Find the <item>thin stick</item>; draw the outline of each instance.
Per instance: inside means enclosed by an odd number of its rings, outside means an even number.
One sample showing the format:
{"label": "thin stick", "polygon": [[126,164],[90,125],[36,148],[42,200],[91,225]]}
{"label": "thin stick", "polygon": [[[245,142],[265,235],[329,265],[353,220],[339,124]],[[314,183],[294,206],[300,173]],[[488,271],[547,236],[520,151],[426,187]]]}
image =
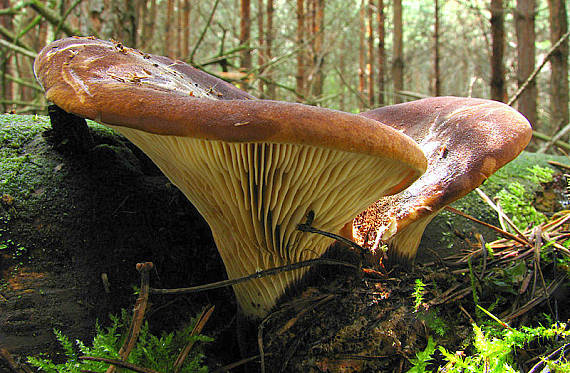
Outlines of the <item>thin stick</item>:
{"label": "thin stick", "polygon": [[493,230],[501,234],[506,238],[511,239],[523,245],[527,245],[530,247],[532,247],[529,242],[521,238],[499,228],[495,226],[482,221],[460,211],[450,206],[446,206],[445,209],[475,222]]}
{"label": "thin stick", "polygon": [[[215,308],[215,306],[213,306],[208,309],[204,309],[197,321],[190,335],[193,336],[199,335],[202,331],[205,325],[209,319]],[[174,364],[174,372],[178,373],[182,367],[193,346],[195,342],[194,340],[189,342],[187,346],[181,351],[176,360]]]}
{"label": "thin stick", "polygon": [[220,0],[216,0],[212,7],[212,11],[210,13],[208,20],[199,37],[198,40],[194,46],[189,57],[188,56],[188,60],[192,65],[193,63],[194,56],[198,48],[203,40],[205,35],[211,24],[212,20],[217,8],[219,1]]}
{"label": "thin stick", "polygon": [[298,230],[302,232],[314,233],[322,235],[336,240],[358,250],[362,253],[367,252],[363,247],[352,241],[346,238],[336,234],[320,230],[311,226],[309,222],[303,224],[299,224],[297,227]]}
{"label": "thin stick", "polygon": [[477,188],[475,190],[484,201],[500,215],[501,215],[506,222],[510,225],[519,236],[520,237],[525,237],[524,235],[512,221],[502,210],[498,208],[495,204],[481,189]]}
{"label": "thin stick", "polygon": [[99,357],[84,356],[80,356],[79,359],[84,360],[103,362],[118,366],[122,368],[128,369],[140,373],[161,373],[157,371],[149,368],[141,367],[137,366],[133,364],[116,359],[112,359]]}
{"label": "thin stick", "polygon": [[[548,141],[539,148],[536,152],[537,153],[545,153],[550,147],[564,136],[570,131],[570,123],[565,126],[559,131]],[[563,123],[562,120],[561,123]]]}
{"label": "thin stick", "polygon": [[0,46],[2,46],[12,50],[15,52],[23,55],[30,58],[35,59],[37,55],[38,54],[33,51],[31,51],[23,48],[15,44],[2,39],[0,39]]}
{"label": "thin stick", "polygon": [[[545,141],[549,141],[552,137],[537,131],[533,130],[532,135],[534,137],[541,140]],[[559,140],[558,140],[554,142],[554,144],[563,149],[567,151],[570,151],[570,145],[566,142]]]}
{"label": "thin stick", "polygon": [[[227,365],[219,368],[212,372],[215,373],[219,373],[226,372],[237,367],[250,362],[253,361],[257,360],[260,356],[259,355],[255,355],[248,358],[245,358],[236,362]],[[270,352],[264,356],[271,356]]]}
{"label": "thin stick", "polygon": [[238,284],[244,282],[256,279],[286,271],[289,271],[301,268],[318,264],[333,265],[337,265],[352,268],[356,270],[360,269],[356,265],[346,262],[330,259],[317,258],[269,269],[261,271],[242,277],[236,279],[226,280],[193,287],[172,289],[162,289],[150,288],[150,294],[156,294],[171,295],[186,294],[226,287]]}
{"label": "thin stick", "polygon": [[570,31],[568,31],[552,46],[544,58],[542,62],[531,74],[523,84],[517,91],[513,97],[508,101],[507,105],[512,106],[513,103],[516,102],[522,93],[535,78],[554,53],[561,45],[570,35]]}
{"label": "thin stick", "polygon": [[[135,346],[143,323],[145,313],[148,302],[150,284],[149,286],[149,274],[153,267],[153,263],[149,262],[145,263],[138,263],[136,267],[141,275],[141,284],[139,296],[136,301],[133,311],[133,317],[129,329],[127,338],[119,351],[119,355],[123,361],[126,361],[129,355]],[[115,365],[110,365],[106,372],[107,373],[113,373],[116,369]]]}

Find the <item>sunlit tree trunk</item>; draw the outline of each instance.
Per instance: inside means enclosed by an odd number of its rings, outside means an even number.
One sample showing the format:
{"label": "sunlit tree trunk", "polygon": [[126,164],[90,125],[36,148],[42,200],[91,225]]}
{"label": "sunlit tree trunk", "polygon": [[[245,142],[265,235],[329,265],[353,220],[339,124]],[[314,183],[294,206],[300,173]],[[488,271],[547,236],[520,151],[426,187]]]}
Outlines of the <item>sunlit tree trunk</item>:
{"label": "sunlit tree trunk", "polygon": [[375,104],[375,92],[374,87],[375,83],[374,72],[375,57],[374,50],[374,30],[373,26],[374,12],[375,5],[374,4],[374,0],[369,0],[367,8],[367,17],[368,27],[367,31],[368,41],[368,61],[367,65],[368,85],[368,101],[369,107],[373,107]]}
{"label": "sunlit tree trunk", "polygon": [[190,53],[190,21],[191,7],[190,0],[183,0],[183,5],[182,11],[183,15],[182,20],[182,45],[181,56],[184,60],[188,58]]}
{"label": "sunlit tree trunk", "polygon": [[324,24],[324,0],[312,0],[313,4],[313,10],[312,35],[314,42],[312,70],[313,70],[312,95],[314,97],[320,97],[323,91],[324,79],[323,65],[324,61],[323,48]]}
{"label": "sunlit tree trunk", "polygon": [[299,49],[297,53],[297,61],[296,84],[296,91],[301,95],[305,95],[305,55],[304,48],[305,40],[305,17],[304,0],[297,0],[297,23],[296,42]]}
{"label": "sunlit tree trunk", "polygon": [[441,94],[440,66],[439,43],[439,31],[440,27],[439,23],[439,4],[438,0],[434,0],[434,61],[434,75],[433,88],[432,92],[433,96],[440,96]]}
{"label": "sunlit tree trunk", "polygon": [[[12,75],[12,56],[7,58],[3,58],[2,64],[1,66],[3,74],[1,74],[2,79],[1,84],[1,92],[4,99],[9,101],[13,99],[14,85],[12,81],[6,78],[6,75]],[[0,16],[0,25],[8,30],[12,30],[12,18],[9,16]],[[2,8],[10,8],[10,0],[0,0],[0,4]],[[9,105],[4,103],[2,106],[3,112],[9,112]]]}
{"label": "sunlit tree trunk", "polygon": [[385,36],[384,13],[384,0],[378,0],[377,18],[378,40],[378,70],[378,103],[381,107],[385,103],[384,99],[384,95],[385,87],[384,89],[385,61]]}
{"label": "sunlit tree trunk", "polygon": [[[274,11],[273,0],[267,0],[266,17],[267,21],[266,28],[265,49],[265,53],[267,61],[271,61],[272,57],[273,29],[273,17]],[[269,83],[267,86],[267,90],[266,94],[267,98],[271,99],[275,99],[276,93],[274,84]],[[266,73],[266,77],[270,80],[272,80],[272,69],[270,66]]]}
{"label": "sunlit tree trunk", "polygon": [[393,5],[393,25],[394,23],[393,48],[392,75],[394,90],[394,103],[398,103],[402,102],[399,92],[403,90],[403,73],[404,69],[403,50],[403,40],[402,17],[402,5],[401,0],[394,0]]}
{"label": "sunlit tree trunk", "polygon": [[240,0],[240,36],[239,40],[241,45],[247,47],[241,51],[241,55],[240,64],[242,70],[246,71],[250,70],[252,66],[252,62],[250,44],[251,25],[250,10],[251,12],[250,0]]}
{"label": "sunlit tree trunk", "polygon": [[167,0],[167,5],[166,18],[164,26],[165,37],[164,40],[164,54],[169,57],[174,57],[173,52],[174,48],[173,47],[174,39],[173,34],[174,36],[174,27],[172,27],[174,20],[174,0]]}
{"label": "sunlit tree trunk", "polygon": [[[551,102],[552,124],[557,127],[566,125],[569,121],[569,107],[568,109],[569,97],[568,66],[568,38],[552,56],[550,60],[551,68]],[[556,43],[568,30],[566,0],[549,0],[548,2],[550,13],[550,38],[552,44]]]}
{"label": "sunlit tree trunk", "polygon": [[504,66],[503,62],[505,41],[504,40],[504,13],[503,0],[491,0],[491,8],[490,6],[491,16],[490,20],[491,26],[492,47],[491,62],[491,99],[498,101],[506,101],[505,79],[504,72]]}
{"label": "sunlit tree trunk", "polygon": [[[515,13],[515,17],[517,40],[517,59],[518,63],[517,74],[517,78],[519,87],[526,81],[534,69],[535,65],[535,0],[517,0]],[[532,125],[537,126],[537,109],[536,105],[537,95],[537,90],[535,81],[533,80],[521,95],[518,101],[518,110],[529,120]]]}
{"label": "sunlit tree trunk", "polygon": [[[257,16],[258,36],[258,46],[257,50],[258,60],[258,66],[263,66],[265,62],[264,54],[265,52],[265,41],[264,18],[264,7],[263,0],[258,0],[257,3],[258,12]],[[258,84],[258,88],[260,92],[260,97],[264,97],[264,84],[263,80],[259,79]],[[262,71],[259,72],[262,73]]]}
{"label": "sunlit tree trunk", "polygon": [[[366,97],[365,91],[366,83],[366,50],[365,43],[366,27],[365,22],[366,14],[365,10],[366,4],[364,0],[361,0],[359,15],[359,26],[360,30],[359,35],[359,63],[358,76],[359,80],[358,91],[361,97],[364,98]],[[365,109],[363,100],[359,100],[359,107],[361,111]]]}

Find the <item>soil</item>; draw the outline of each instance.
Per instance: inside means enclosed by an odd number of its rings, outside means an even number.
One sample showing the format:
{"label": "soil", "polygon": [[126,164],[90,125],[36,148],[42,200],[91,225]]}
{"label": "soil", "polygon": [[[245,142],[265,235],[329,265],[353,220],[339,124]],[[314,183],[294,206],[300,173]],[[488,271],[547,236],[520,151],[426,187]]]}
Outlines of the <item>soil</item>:
{"label": "soil", "polygon": [[[109,321],[108,315],[132,308],[139,279],[135,266],[139,262],[153,262],[155,269],[151,275],[151,286],[158,288],[184,287],[224,280],[226,275],[208,227],[199,214],[181,193],[171,184],[142,152],[116,133],[92,122],[81,135],[65,137],[50,128],[48,117],[5,115],[0,117],[0,345],[17,358],[44,353],[57,358],[61,352],[52,331],[54,327],[72,338],[88,342],[92,339],[96,320],[103,325]],[[367,273],[327,266],[315,268],[296,295],[285,302],[262,323],[262,327],[251,330],[252,344],[248,349],[257,355],[260,341],[263,348],[266,372],[312,372],[404,371],[414,354],[425,347],[439,320],[445,320],[437,340],[454,351],[469,344],[468,336],[472,330],[469,316],[458,312],[457,304],[442,306],[435,315],[429,310],[417,312],[413,294],[416,279],[421,278],[433,287],[432,296],[455,286],[469,286],[469,278],[464,274],[451,276],[447,267],[437,265],[394,268],[388,273],[376,264]],[[203,332],[216,340],[205,347],[210,369],[240,360],[236,334],[235,301],[231,287],[185,296],[152,296],[146,317],[153,332],[178,330],[207,305],[216,305],[215,311]],[[448,234],[449,241],[441,244],[442,231],[452,232],[448,217],[431,225],[421,246],[435,248],[459,245],[470,246],[464,237]],[[363,259],[346,248],[335,246],[328,255],[357,263]],[[468,202],[463,209],[481,218],[474,206],[478,203]],[[258,362],[241,369],[255,372],[262,365]],[[527,164],[539,163],[536,157],[527,155]],[[551,200],[544,209],[557,209]],[[474,232],[476,228],[462,227],[463,232]],[[569,318],[567,305],[561,317]],[[465,308],[473,311],[472,298]],[[488,188],[497,187],[491,179]],[[433,254],[424,260],[433,262]]]}

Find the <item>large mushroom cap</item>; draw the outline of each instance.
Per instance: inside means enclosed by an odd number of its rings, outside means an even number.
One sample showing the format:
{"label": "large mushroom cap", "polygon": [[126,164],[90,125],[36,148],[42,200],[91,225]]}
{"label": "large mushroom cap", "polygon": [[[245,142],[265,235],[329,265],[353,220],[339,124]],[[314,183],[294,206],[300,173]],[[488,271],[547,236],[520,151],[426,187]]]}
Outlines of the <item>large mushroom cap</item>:
{"label": "large mushroom cap", "polygon": [[474,98],[436,97],[381,108],[362,113],[365,117],[375,119],[407,134],[419,144],[428,159],[428,167],[425,173],[407,189],[395,195],[382,198],[353,220],[353,235],[356,242],[372,247],[380,241],[389,243],[389,256],[396,259],[410,260],[414,258],[425,227],[444,206],[464,196],[477,187],[497,170],[517,156],[529,142],[532,134],[530,124],[522,115],[507,105],[494,101]]}
{"label": "large mushroom cap", "polygon": [[[208,222],[230,278],[240,277],[262,270],[322,256],[332,239],[297,231],[297,225],[304,222],[310,211],[314,214],[314,227],[337,233],[343,224],[383,195],[395,193],[406,187],[424,171],[427,163],[421,149],[407,136],[394,129],[364,117],[305,105],[251,99],[248,95],[225,83],[182,63],[163,57],[151,56],[115,43],[86,38],[70,38],[51,43],[40,52],[34,65],[36,76],[46,91],[47,98],[68,112],[94,120],[115,128],[140,147],[185,194]],[[288,287],[298,282],[305,270],[295,270],[233,286],[243,314],[253,318],[264,317]]]}

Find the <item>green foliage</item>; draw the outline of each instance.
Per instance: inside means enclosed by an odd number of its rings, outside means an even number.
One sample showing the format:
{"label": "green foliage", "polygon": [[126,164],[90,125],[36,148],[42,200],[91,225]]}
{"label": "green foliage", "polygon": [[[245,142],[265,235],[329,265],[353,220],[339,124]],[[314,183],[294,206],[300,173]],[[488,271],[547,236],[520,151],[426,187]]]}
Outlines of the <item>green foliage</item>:
{"label": "green foliage", "polygon": [[[519,229],[524,229],[529,226],[537,225],[546,221],[546,217],[535,209],[533,205],[532,195],[526,191],[525,187],[519,182],[513,182],[498,192],[496,196],[499,200],[504,212],[508,215]],[[535,184],[546,183],[552,181],[554,170],[536,165],[526,169],[527,173],[523,176]]]}
{"label": "green foliage", "polygon": [[414,366],[406,373],[420,373],[427,372],[426,369],[431,360],[433,360],[432,356],[435,352],[436,344],[432,338],[433,337],[428,337],[428,343],[426,347],[423,351],[416,353],[416,358],[409,360]]}
{"label": "green foliage", "polygon": [[[76,340],[74,345],[67,336],[63,335],[60,331],[54,330],[55,335],[67,358],[65,362],[57,364],[45,356],[37,357],[28,357],[29,363],[47,373],[78,373],[82,371],[105,372],[108,367],[108,363],[82,360],[78,359],[81,355],[118,359],[118,353],[123,341],[120,332],[126,328],[129,324],[127,312],[123,311],[121,317],[111,316],[112,325],[106,329],[96,326],[97,333],[93,340],[91,347],[86,346],[82,341]],[[175,359],[183,348],[192,341],[211,342],[211,338],[202,335],[192,336],[191,332],[196,320],[194,319],[187,327],[174,333],[164,333],[159,337],[151,334],[147,323],[142,327],[137,343],[126,361],[142,367],[153,369],[165,373],[172,372]],[[181,370],[184,373],[205,373],[209,370],[203,363],[204,354],[194,348],[192,353],[186,360]]]}
{"label": "green foliage", "polygon": [[414,298],[414,308],[416,312],[418,312],[421,305],[422,305],[423,301],[423,297],[425,286],[421,279],[416,279],[415,283],[413,296]]}
{"label": "green foliage", "polygon": [[[426,370],[427,366],[436,350],[434,342],[430,339],[425,350],[416,354],[416,358],[410,360],[413,366],[407,373],[446,372],[450,373],[477,372],[501,373],[506,372],[519,372],[514,359],[514,355],[518,349],[524,348],[531,342],[540,340],[542,345],[547,340],[555,340],[559,342],[570,337],[570,332],[563,323],[555,324],[548,327],[539,326],[535,328],[523,327],[519,330],[511,328],[505,328],[498,331],[494,329],[485,331],[477,325],[473,325],[474,336],[473,341],[474,354],[467,356],[451,352],[440,345],[437,350],[444,356],[445,365],[437,370]],[[557,372],[568,372],[568,362],[564,360],[559,362],[548,362],[549,366],[555,366]]]}

